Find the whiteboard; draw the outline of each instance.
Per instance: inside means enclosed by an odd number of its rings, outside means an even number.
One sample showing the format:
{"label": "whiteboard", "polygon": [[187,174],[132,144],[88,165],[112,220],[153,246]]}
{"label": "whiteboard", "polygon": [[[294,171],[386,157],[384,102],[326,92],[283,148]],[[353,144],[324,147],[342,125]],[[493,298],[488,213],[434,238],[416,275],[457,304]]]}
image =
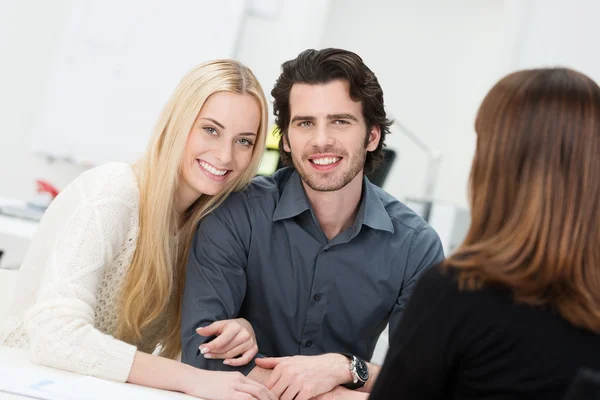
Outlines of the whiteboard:
{"label": "whiteboard", "polygon": [[73,0],[71,8],[42,97],[42,103],[37,126],[32,133],[34,152],[88,166],[110,161],[135,161],[143,152],[162,108],[184,74],[197,64],[212,59],[233,57],[246,8],[246,0],[105,0],[101,1]]}

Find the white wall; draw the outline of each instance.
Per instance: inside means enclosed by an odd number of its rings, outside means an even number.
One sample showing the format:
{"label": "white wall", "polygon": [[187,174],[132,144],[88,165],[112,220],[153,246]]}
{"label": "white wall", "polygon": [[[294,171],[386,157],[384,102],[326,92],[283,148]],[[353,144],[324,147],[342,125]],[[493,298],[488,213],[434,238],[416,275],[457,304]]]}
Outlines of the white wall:
{"label": "white wall", "polygon": [[[280,66],[284,61],[295,58],[302,51],[308,48],[320,48],[330,9],[331,0],[280,0],[278,13],[275,18],[267,18],[249,17],[245,24],[237,58],[251,68],[261,83],[268,99],[271,99],[270,92],[280,72]],[[273,119],[271,106],[270,118]]]}
{"label": "white wall", "polygon": [[[358,52],[378,76],[383,87],[388,111],[429,145],[443,153],[443,160],[435,194],[436,198],[466,206],[466,186],[474,145],[473,123],[478,105],[487,91],[501,76],[516,68],[558,64],[575,67],[600,81],[600,56],[595,50],[600,28],[595,19],[600,12],[600,3],[593,0],[335,0],[281,0],[276,18],[248,17],[243,32],[237,57],[252,68],[268,94],[280,70],[280,64],[309,47],[318,48],[332,46],[347,48]],[[40,107],[40,97],[54,52],[72,0],[0,0],[0,53],[3,61],[0,66],[0,197],[30,199],[34,192],[36,178],[45,178],[62,188],[84,169],[60,163],[50,164],[31,153],[31,130]],[[399,157],[386,184],[386,189],[400,199],[418,196],[423,192],[426,161],[425,155],[396,130],[388,139],[389,146],[397,150]]]}
{"label": "white wall", "polygon": [[0,52],[2,59],[0,66],[0,196],[25,200],[31,199],[35,190],[35,179],[44,178],[62,188],[84,169],[58,163],[50,166],[44,159],[33,156],[31,131],[41,106],[40,97],[49,72],[49,67],[61,33],[70,4],[70,0],[56,0],[50,1],[22,0],[16,1],[0,0]]}
{"label": "white wall", "polygon": [[[466,185],[475,142],[473,124],[477,107],[487,91],[499,77],[505,59],[502,46],[504,33],[503,0],[459,0],[451,1],[429,0],[368,0],[333,0],[330,18],[323,42],[324,46],[341,47],[356,51],[375,73],[383,87],[387,111],[429,145],[444,154],[435,195],[436,198],[466,205]],[[388,146],[398,151],[398,158],[385,185],[387,190],[400,199],[422,195],[424,188],[426,158],[424,154],[396,130],[387,140]]]}
{"label": "white wall", "polygon": [[511,65],[513,69],[524,68],[563,66],[573,68],[588,75],[597,82],[600,82],[600,54],[597,50],[600,36],[600,26],[597,19],[600,14],[600,2],[593,0],[529,0],[525,2],[517,0],[511,0],[514,20],[521,16],[518,28],[519,44],[515,48],[514,56]]}
{"label": "white wall", "polygon": [[[71,0],[22,0],[16,1],[0,0],[0,52],[2,59],[0,71],[0,196],[29,201],[35,194],[35,179],[40,178],[46,179],[62,189],[85,169],[61,161],[50,164],[43,158],[32,154],[32,130],[41,106],[40,97],[48,75],[53,55],[56,50],[71,4]],[[268,95],[279,73],[279,68],[282,61],[295,57],[299,52],[308,47],[319,47],[329,9],[329,0],[280,0],[277,14],[274,18],[248,17],[241,36],[237,57],[252,68]],[[155,114],[147,117],[155,120]]]}

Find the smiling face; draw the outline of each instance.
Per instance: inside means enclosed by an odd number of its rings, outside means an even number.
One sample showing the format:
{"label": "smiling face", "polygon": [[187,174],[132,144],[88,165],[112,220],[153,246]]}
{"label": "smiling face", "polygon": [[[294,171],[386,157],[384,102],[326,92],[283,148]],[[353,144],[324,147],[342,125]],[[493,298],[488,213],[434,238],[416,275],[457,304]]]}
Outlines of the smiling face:
{"label": "smiling face", "polygon": [[353,101],[349,94],[349,86],[347,82],[338,80],[323,84],[294,84],[290,92],[289,100],[291,117],[287,136],[284,143],[284,149],[291,153],[293,165],[307,186],[316,191],[335,191],[343,188],[360,174],[361,180],[367,152],[375,150],[381,134],[377,127],[367,128],[362,113],[362,103]]}
{"label": "smiling face", "polygon": [[261,120],[261,116],[259,104],[255,98],[248,94],[239,94],[228,92],[217,92],[209,97],[204,104],[189,134],[181,167],[180,196],[185,203],[191,203],[201,195],[216,195],[224,189],[227,183],[231,181],[248,167],[252,157],[254,144]]}

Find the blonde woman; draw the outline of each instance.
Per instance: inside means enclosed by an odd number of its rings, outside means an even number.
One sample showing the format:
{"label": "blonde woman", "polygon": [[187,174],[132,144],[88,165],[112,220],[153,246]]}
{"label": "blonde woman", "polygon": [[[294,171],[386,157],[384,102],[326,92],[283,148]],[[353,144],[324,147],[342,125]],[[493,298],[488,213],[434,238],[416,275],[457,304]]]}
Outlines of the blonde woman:
{"label": "blonde woman", "polygon": [[[266,399],[274,397],[265,388],[240,374],[200,370],[176,361],[181,349],[179,330],[181,301],[188,249],[198,221],[214,209],[233,191],[242,189],[256,173],[264,148],[267,120],[267,105],[262,88],[250,70],[236,61],[218,60],[197,66],[183,78],[161,114],[146,152],[136,165],[109,163],[84,172],[56,198],[45,214],[21,268],[15,299],[8,321],[1,322],[0,345],[27,349],[35,363],[97,377],[181,392],[208,399]],[[218,321],[205,330],[231,339],[221,345],[221,354],[233,349],[243,349],[244,357],[226,361],[241,364],[256,354],[255,334],[245,320]]]}

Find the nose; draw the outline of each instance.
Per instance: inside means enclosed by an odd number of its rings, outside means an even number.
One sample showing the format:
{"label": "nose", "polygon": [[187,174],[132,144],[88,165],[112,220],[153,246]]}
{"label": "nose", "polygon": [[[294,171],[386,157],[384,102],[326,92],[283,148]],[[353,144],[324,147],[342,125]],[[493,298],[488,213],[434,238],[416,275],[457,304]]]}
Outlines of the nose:
{"label": "nose", "polygon": [[233,147],[231,143],[227,142],[222,142],[213,150],[213,154],[223,165],[221,166],[226,166],[230,164],[233,158]]}
{"label": "nose", "polygon": [[335,140],[330,131],[328,124],[319,124],[314,131],[313,144],[318,147],[324,147],[333,145]]}

